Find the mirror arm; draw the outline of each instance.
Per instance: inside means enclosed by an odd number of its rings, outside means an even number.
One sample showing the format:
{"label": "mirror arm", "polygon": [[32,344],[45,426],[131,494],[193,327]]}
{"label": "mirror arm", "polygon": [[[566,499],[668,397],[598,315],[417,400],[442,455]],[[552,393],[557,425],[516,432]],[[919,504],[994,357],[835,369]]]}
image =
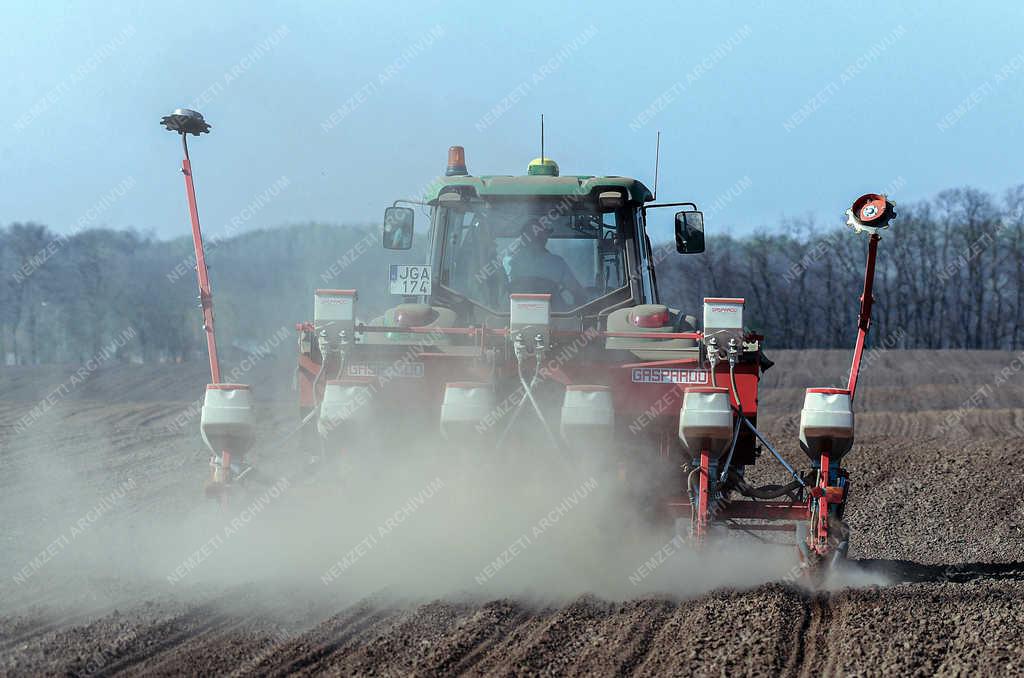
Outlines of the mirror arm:
{"label": "mirror arm", "polygon": [[693,212],[698,210],[697,205],[692,202],[678,202],[674,203],[662,203],[647,205],[643,207],[644,210],[649,209],[667,207],[691,206]]}

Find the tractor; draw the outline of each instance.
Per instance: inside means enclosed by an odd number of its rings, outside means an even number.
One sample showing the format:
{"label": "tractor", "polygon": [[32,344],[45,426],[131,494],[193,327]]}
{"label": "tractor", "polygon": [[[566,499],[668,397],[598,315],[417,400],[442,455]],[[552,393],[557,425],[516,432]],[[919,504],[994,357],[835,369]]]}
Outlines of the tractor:
{"label": "tractor", "polygon": [[[428,244],[423,264],[392,264],[385,280],[396,304],[381,315],[362,323],[358,318],[358,289],[318,289],[314,295],[314,321],[299,324],[299,386],[301,419],[315,426],[327,456],[363,446],[389,448],[402,436],[428,434],[470,449],[493,450],[518,442],[521,449],[548,448],[570,464],[654,470],[659,493],[650,510],[673,519],[674,528],[700,545],[716,528],[792,531],[803,561],[810,568],[845,557],[849,531],[843,519],[849,484],[841,463],[853,440],[852,398],[869,320],[877,233],[895,214],[885,196],[865,195],[850,211],[850,225],[872,234],[854,368],[847,388],[808,388],[801,418],[801,443],[811,470],[798,473],[757,429],[759,378],[772,364],[763,353],[764,337],[745,329],[743,298],[704,298],[700,330],[696,318],[662,302],[654,266],[665,254],[652,246],[647,227],[656,210],[674,208],[674,249],[681,255],[698,255],[705,250],[703,215],[692,202],[655,202],[652,192],[639,180],[617,176],[562,176],[556,162],[543,156],[529,163],[525,176],[470,176],[462,146],[451,147],[445,175],[421,201],[398,200],[384,212],[382,247],[393,250],[411,249],[417,234],[417,207],[427,218],[421,232]],[[787,482],[754,487],[744,477],[765,449],[781,463]]]}
{"label": "tractor", "polygon": [[[849,226],[870,236],[853,361],[845,388],[807,388],[800,420],[800,446],[808,458],[802,472],[789,463],[758,429],[758,387],[761,374],[773,364],[764,356],[764,337],[746,328],[744,298],[704,298],[701,319],[665,304],[659,294],[655,268],[667,248],[652,248],[648,221],[662,209],[674,212],[674,250],[695,257],[705,250],[703,214],[693,202],[658,202],[642,181],[620,176],[563,176],[555,160],[542,156],[529,163],[525,176],[470,176],[463,147],[452,146],[443,177],[419,200],[398,200],[385,210],[381,236],[383,249],[402,251],[427,244],[423,263],[390,264],[372,284],[386,285],[394,303],[377,317],[363,318],[357,286],[314,290],[313,320],[297,324],[299,428],[317,440],[321,458],[356,457],[401,447],[402,441],[431,439],[441,448],[479,450],[479,458],[509,449],[553,452],[559,463],[617,469],[623,483],[639,471],[652,495],[636,495],[650,513],[698,546],[725,530],[790,532],[806,569],[818,573],[846,557],[850,532],[843,518],[851,484],[841,462],[853,443],[853,398],[870,321],[874,264],[881,231],[896,214],[885,195],[862,195],[847,212]],[[250,394],[246,384],[220,384],[215,370],[202,411],[201,430],[211,452],[213,495],[224,498],[253,439]],[[186,144],[184,171],[192,216],[202,304],[214,369],[212,295],[206,275]],[[786,478],[778,484],[754,486],[747,472],[766,452],[777,461]],[[210,129],[198,113],[178,110],[163,123],[184,137]]]}

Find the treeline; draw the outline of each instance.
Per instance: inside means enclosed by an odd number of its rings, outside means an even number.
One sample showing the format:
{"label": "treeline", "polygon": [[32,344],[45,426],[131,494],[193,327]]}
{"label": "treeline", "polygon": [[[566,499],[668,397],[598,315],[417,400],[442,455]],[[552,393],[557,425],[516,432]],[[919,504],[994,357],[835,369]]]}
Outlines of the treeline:
{"label": "treeline", "polygon": [[[976,189],[945,190],[932,200],[914,204],[897,204],[898,215],[890,229],[882,232],[875,280],[872,343],[907,348],[1019,349],[1024,341],[1024,186],[1017,186],[999,199]],[[868,239],[843,225],[820,226],[805,221],[789,223],[783,229],[737,238],[722,234],[708,239],[708,250],[703,256],[665,256],[657,268],[663,299],[679,300],[683,309],[698,309],[703,296],[734,296],[747,298],[747,325],[768,337],[769,346],[791,348],[851,347],[856,328]]]}
{"label": "treeline", "polygon": [[[89,230],[64,238],[37,224],[14,224],[0,230],[0,353],[7,364],[82,362],[101,353],[128,327],[135,331],[132,341],[119,349],[116,359],[140,362],[175,362],[205,358],[205,343],[198,304],[194,253],[190,235],[165,242],[129,231]],[[295,323],[312,319],[313,290],[347,285],[358,287],[363,310],[380,309],[387,300],[387,263],[419,263],[423,251],[403,253],[398,258],[386,256],[380,246],[380,227],[357,228],[317,225],[304,225],[252,232],[226,239],[207,237],[207,260],[214,292],[215,317],[221,353],[252,351],[272,337],[292,333]]]}
{"label": "treeline", "polygon": [[[0,354],[6,364],[84,362],[98,355],[140,363],[205,359],[190,238],[161,241],[129,231],[91,230],[61,237],[40,224],[16,223],[0,230]],[[896,206],[899,216],[881,242],[876,282],[873,342],[908,348],[1020,348],[1024,337],[1024,185],[999,198],[970,188],[946,191],[927,202]],[[740,238],[723,233],[727,228],[709,218],[707,252],[703,255],[679,256],[671,246],[654,248],[663,301],[698,316],[703,296],[739,296],[747,299],[747,325],[767,336],[771,348],[848,347],[853,342],[867,240],[838,223],[815,224],[805,220]],[[342,227],[312,224],[249,233],[223,240],[208,239],[208,257],[214,289],[218,335],[225,350],[250,351],[300,321],[311,319],[314,288],[350,286],[359,288],[361,317],[380,312],[387,304],[387,264],[421,262],[423,250],[397,253],[381,249],[379,227]],[[117,339],[130,330],[133,339],[121,346]]]}

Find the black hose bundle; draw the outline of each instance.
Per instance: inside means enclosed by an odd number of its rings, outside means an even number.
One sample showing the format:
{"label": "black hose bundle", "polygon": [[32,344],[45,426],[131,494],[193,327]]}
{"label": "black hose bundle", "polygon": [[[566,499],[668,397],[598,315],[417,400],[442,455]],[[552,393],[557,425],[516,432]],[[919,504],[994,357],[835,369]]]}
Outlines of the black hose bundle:
{"label": "black hose bundle", "polygon": [[[729,475],[730,484],[742,495],[750,498],[767,500],[785,496],[803,486],[799,480],[795,480],[785,485],[772,484],[756,487],[749,484],[734,470],[730,470]],[[815,482],[813,477],[807,476],[803,479],[805,484]]]}

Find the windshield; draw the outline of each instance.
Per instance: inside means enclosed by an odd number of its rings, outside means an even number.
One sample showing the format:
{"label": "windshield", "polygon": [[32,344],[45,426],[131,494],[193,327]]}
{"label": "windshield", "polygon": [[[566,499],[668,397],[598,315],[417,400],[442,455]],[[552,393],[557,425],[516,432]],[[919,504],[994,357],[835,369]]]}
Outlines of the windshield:
{"label": "windshield", "polygon": [[437,222],[443,226],[444,245],[440,275],[440,282],[460,294],[484,306],[494,309],[507,309],[509,293],[547,293],[552,295],[552,307],[556,312],[575,308],[626,285],[626,275],[622,236],[629,211],[602,214],[596,209],[551,202],[550,208],[542,201],[488,204],[480,202],[457,207],[439,208]]}

